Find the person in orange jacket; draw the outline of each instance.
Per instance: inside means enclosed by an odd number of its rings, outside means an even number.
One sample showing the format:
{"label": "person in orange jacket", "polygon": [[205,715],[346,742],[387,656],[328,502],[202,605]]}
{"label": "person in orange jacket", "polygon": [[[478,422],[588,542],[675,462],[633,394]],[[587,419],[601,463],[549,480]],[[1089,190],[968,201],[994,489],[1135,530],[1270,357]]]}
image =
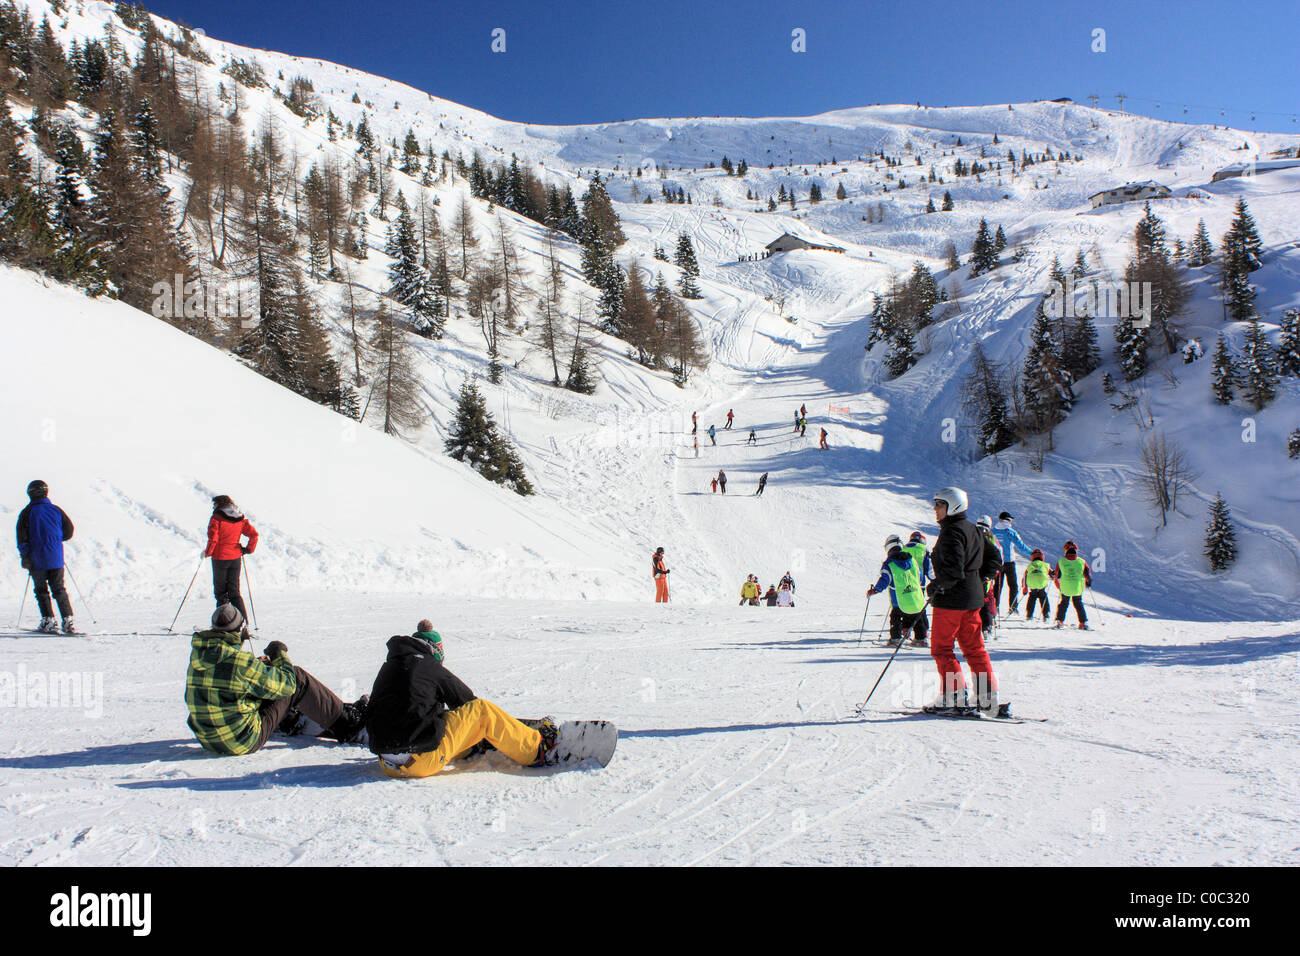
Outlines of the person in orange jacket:
{"label": "person in orange jacket", "polygon": [[[258,540],[258,532],[228,495],[219,495],[213,498],[213,513],[207,529],[208,542],[203,556],[212,558],[213,588],[217,607],[229,603],[247,620],[247,613],[240,591],[239,581],[243,555],[254,553]],[[243,544],[243,538],[247,538],[247,545]]]}
{"label": "person in orange jacket", "polygon": [[658,547],[652,558],[652,571],[656,586],[656,603],[669,603],[669,597],[668,580],[667,575],[671,572],[665,567],[664,547]]}

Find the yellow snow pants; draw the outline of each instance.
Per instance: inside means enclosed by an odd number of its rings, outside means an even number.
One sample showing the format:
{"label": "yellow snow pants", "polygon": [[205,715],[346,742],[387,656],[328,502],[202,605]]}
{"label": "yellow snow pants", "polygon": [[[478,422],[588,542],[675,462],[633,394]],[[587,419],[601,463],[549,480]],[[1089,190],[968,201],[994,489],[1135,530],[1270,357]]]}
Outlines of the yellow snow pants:
{"label": "yellow snow pants", "polygon": [[445,731],[439,746],[436,750],[414,755],[400,768],[380,758],[381,769],[392,778],[422,778],[438,773],[453,759],[484,740],[516,762],[526,766],[535,762],[541,742],[541,734],[517,720],[493,703],[482,699],[476,699],[445,713]]}

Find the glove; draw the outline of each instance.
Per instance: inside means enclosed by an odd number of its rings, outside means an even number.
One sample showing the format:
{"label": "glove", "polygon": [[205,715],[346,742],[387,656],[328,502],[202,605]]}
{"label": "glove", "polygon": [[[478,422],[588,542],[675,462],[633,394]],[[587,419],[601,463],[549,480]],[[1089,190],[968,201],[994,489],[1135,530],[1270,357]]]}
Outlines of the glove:
{"label": "glove", "polygon": [[872,596],[877,593],[874,587],[872,587],[867,590],[867,596]]}
{"label": "glove", "polygon": [[1026,595],[1027,593],[1027,585],[1023,585],[1025,586],[1022,586],[1022,595]]}
{"label": "glove", "polygon": [[32,570],[32,565],[31,558],[28,556],[21,556],[21,565],[22,569],[27,570]]}
{"label": "glove", "polygon": [[927,597],[932,598],[938,593],[937,585],[937,581],[931,581],[926,588]]}
{"label": "glove", "polygon": [[274,658],[281,654],[287,654],[287,646],[278,639],[269,643],[265,648],[264,653],[267,658]]}
{"label": "glove", "polygon": [[250,553],[249,549],[246,546],[240,545],[241,554],[246,555]]}

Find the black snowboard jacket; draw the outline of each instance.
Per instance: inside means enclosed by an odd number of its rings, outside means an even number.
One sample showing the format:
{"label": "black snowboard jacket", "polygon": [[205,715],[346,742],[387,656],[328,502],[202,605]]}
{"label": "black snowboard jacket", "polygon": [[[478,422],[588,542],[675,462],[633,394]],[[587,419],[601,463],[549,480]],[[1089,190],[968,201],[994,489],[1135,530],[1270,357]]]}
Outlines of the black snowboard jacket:
{"label": "black snowboard jacket", "polygon": [[930,556],[935,577],[932,607],[953,610],[977,610],[984,602],[985,592],[980,575],[985,555],[984,538],[982,532],[966,518],[964,514],[946,516],[940,523],[940,532]]}
{"label": "black snowboard jacket", "polygon": [[437,749],[445,731],[445,712],[475,699],[475,693],[433,657],[433,647],[423,639],[408,635],[392,636],[387,643],[388,656],[374,680],[366,721],[370,750],[375,753],[422,753]]}

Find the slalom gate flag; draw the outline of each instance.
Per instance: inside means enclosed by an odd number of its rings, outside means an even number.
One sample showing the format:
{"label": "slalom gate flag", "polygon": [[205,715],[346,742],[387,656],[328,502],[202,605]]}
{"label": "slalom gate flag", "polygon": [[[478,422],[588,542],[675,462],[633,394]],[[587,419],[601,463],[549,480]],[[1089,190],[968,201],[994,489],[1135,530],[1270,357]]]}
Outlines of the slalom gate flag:
{"label": "slalom gate flag", "polygon": [[829,414],[846,416],[850,415],[851,411],[850,407],[846,406],[842,406],[828,405]]}

